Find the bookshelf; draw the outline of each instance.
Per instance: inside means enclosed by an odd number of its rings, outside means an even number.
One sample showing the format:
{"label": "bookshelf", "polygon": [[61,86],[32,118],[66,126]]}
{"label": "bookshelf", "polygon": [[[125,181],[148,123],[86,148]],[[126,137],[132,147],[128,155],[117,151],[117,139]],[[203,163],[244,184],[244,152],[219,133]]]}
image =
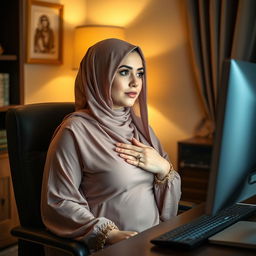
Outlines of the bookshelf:
{"label": "bookshelf", "polygon": [[[27,0],[10,0],[6,1],[2,1],[0,11],[0,43],[3,49],[3,52],[0,56],[0,74],[8,74],[8,85],[5,89],[5,93],[8,93],[8,101],[0,101],[0,130],[5,130],[5,116],[8,109],[16,105],[23,104],[24,92],[24,41],[25,37],[24,34],[25,23],[24,25],[25,1]],[[7,151],[2,148],[0,151],[0,231],[0,248],[8,246],[17,241],[10,235],[10,230],[19,223],[15,201],[12,186],[10,169]],[[0,141],[4,140],[0,137]]]}
{"label": "bookshelf", "polygon": [[10,55],[4,54],[6,55],[0,55],[0,61],[17,61],[17,55]]}
{"label": "bookshelf", "polygon": [[[24,18],[23,14],[25,1],[23,0],[9,0],[1,2],[0,15],[0,43],[4,50],[2,55],[0,55],[0,73],[5,73],[9,74],[9,105],[14,105],[23,104],[24,80],[24,47],[23,43],[25,38],[24,33]],[[3,109],[0,105],[0,110],[2,115],[7,110],[5,105]],[[0,128],[4,128],[2,123]]]}

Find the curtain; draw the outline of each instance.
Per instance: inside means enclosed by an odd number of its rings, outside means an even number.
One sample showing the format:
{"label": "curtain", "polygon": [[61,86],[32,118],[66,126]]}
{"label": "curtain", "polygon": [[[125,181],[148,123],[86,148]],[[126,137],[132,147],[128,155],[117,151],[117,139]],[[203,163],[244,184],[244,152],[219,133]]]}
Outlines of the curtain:
{"label": "curtain", "polygon": [[196,135],[207,137],[212,137],[214,130],[216,119],[216,108],[218,95],[218,91],[221,90],[221,73],[224,60],[232,58],[247,61],[256,61],[256,0],[185,0],[185,6],[187,18],[189,45],[190,43],[192,65],[200,98],[202,100],[205,112],[205,116],[197,128]]}

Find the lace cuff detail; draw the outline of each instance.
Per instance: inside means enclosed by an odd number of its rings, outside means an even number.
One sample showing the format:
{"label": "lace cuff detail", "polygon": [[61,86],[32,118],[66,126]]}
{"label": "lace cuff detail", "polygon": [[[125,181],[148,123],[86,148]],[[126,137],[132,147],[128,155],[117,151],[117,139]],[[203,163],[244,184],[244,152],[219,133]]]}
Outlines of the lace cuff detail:
{"label": "lace cuff detail", "polygon": [[103,224],[98,230],[98,232],[96,240],[96,250],[99,250],[104,248],[105,243],[110,231],[115,230],[113,229],[119,230],[117,226],[113,223],[108,223],[110,222]]}
{"label": "lace cuff detail", "polygon": [[154,177],[154,180],[156,184],[163,184],[170,180],[171,182],[175,177],[175,171],[172,164],[170,164],[170,169],[168,173],[163,179],[159,179],[156,174]]}

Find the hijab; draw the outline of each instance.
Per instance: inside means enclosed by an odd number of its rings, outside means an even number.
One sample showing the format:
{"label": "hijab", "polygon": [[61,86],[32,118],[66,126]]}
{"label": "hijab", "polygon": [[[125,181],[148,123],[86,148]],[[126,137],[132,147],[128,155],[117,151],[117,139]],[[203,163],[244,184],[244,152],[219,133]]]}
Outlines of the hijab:
{"label": "hijab", "polygon": [[[134,137],[142,142],[142,143],[146,141],[148,145],[152,146],[158,150],[160,145],[154,134],[150,130],[148,122],[147,102],[146,69],[145,59],[141,50],[139,47],[118,39],[111,38],[101,41],[90,47],[81,62],[75,83],[75,103],[76,111],[73,115],[77,115],[87,118],[92,118],[98,122],[105,131],[109,135],[117,141],[127,143]],[[133,51],[137,51],[141,57],[144,69],[144,74],[142,82],[142,89],[134,106],[132,107],[125,107],[121,109],[112,109],[113,103],[111,97],[111,89],[114,78],[120,64],[125,57]]]}

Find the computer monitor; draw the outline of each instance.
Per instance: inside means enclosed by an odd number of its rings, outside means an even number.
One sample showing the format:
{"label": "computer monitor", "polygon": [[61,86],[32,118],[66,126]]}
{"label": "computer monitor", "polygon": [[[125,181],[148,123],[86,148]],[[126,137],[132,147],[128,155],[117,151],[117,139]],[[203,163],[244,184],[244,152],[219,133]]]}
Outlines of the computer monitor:
{"label": "computer monitor", "polygon": [[216,130],[214,136],[214,141],[212,157],[208,192],[206,204],[206,213],[213,215],[222,209],[240,201],[248,198],[256,194],[256,63],[245,62],[232,59],[225,63],[222,82],[218,97]]}

